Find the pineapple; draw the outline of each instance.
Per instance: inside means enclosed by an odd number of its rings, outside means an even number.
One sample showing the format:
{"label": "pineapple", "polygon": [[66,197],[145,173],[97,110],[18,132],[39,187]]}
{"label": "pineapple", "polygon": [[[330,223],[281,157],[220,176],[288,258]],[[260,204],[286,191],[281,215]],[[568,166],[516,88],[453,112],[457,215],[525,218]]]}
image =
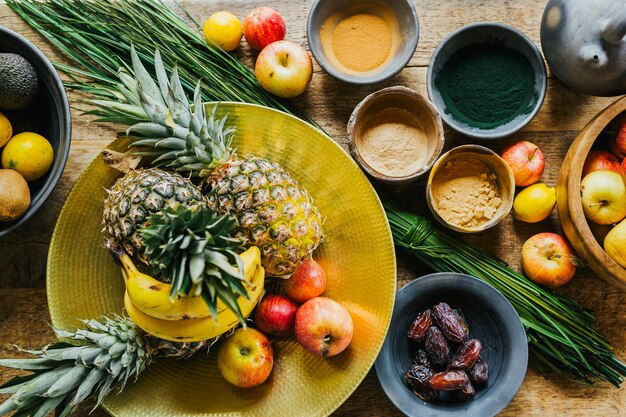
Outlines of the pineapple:
{"label": "pineapple", "polygon": [[119,179],[110,189],[104,202],[103,225],[103,231],[106,235],[105,242],[106,247],[111,250],[122,249],[147,265],[148,261],[145,255],[141,237],[138,230],[146,224],[151,214],[162,212],[164,207],[174,207],[181,205],[192,207],[206,207],[206,199],[192,182],[175,173],[168,172],[155,168],[150,169],[131,171]]}
{"label": "pineapple", "polygon": [[103,230],[106,235],[105,246],[114,253],[122,249],[131,256],[152,267],[155,278],[172,283],[170,297],[185,296],[202,296],[215,320],[218,321],[218,299],[222,300],[237,316],[245,326],[245,319],[237,302],[237,296],[247,297],[242,259],[236,254],[243,249],[244,240],[229,236],[238,223],[232,216],[225,214],[221,215],[207,207],[205,198],[192,182],[178,174],[164,171],[158,168],[130,171],[113,185],[104,201]]}
{"label": "pineapple", "polygon": [[[61,343],[49,345],[40,350],[26,351],[37,357],[26,359],[0,359],[0,366],[23,370],[32,371],[30,375],[17,377],[0,386],[0,394],[13,394],[10,398],[0,405],[0,416],[15,410],[19,410],[19,415],[31,415],[44,416],[56,408],[56,416],[66,416],[80,403],[91,397],[96,398],[96,407],[118,385],[121,392],[130,377],[134,379],[158,356],[170,356],[172,350],[167,346],[163,347],[161,343],[153,344],[152,339],[146,337],[126,318],[117,316],[101,321],[93,320],[85,321],[86,329],[71,332],[55,329],[57,336],[69,339],[73,344]],[[181,350],[177,350],[174,356],[179,355]]]}
{"label": "pineapple", "polygon": [[232,150],[233,127],[226,127],[226,117],[216,121],[213,113],[207,118],[200,97],[199,82],[196,88],[192,108],[184,92],[175,67],[168,81],[158,50],[155,56],[156,83],[147,72],[133,49],[132,54],[135,80],[124,71],[120,71],[119,91],[126,99],[125,103],[97,100],[92,103],[126,114],[132,114],[134,120],[141,119],[145,120],[131,126],[126,133],[133,139],[133,146],[142,150],[143,155],[155,158],[153,164],[159,167],[171,169],[189,176],[200,178],[211,208],[222,214],[232,214],[238,221],[236,236],[245,237],[250,245],[258,246],[262,254],[262,263],[269,275],[285,277],[291,273],[302,260],[310,256],[322,240],[322,217],[309,195],[278,164],[256,156],[237,157]]}
{"label": "pineapple", "polygon": [[206,187],[209,206],[220,213],[233,213],[237,218],[239,227],[235,229],[236,236],[244,238],[251,244],[260,248],[264,266],[272,275],[281,276],[291,273],[301,261],[310,255],[320,242],[322,231],[321,215],[306,192],[276,163],[262,158],[251,156],[244,159],[234,159],[216,168],[207,179]]}

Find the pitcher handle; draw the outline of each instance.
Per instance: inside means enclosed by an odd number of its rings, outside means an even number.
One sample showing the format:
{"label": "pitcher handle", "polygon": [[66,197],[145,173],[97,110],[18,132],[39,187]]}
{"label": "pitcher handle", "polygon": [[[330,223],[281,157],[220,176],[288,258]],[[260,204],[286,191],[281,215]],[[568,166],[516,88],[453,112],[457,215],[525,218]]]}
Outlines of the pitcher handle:
{"label": "pitcher handle", "polygon": [[608,42],[613,44],[617,44],[621,42],[626,35],[626,8],[623,8],[619,13],[612,18],[603,30],[602,33],[603,38]]}

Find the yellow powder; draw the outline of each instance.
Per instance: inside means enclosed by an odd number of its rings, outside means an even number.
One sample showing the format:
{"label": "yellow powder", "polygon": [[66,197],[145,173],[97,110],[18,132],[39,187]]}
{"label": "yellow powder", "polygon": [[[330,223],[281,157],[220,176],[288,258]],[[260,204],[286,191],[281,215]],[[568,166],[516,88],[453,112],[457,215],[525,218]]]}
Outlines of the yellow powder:
{"label": "yellow powder", "polygon": [[360,13],[348,17],[342,20],[337,24],[332,33],[332,48],[337,59],[340,63],[349,69],[358,72],[365,72],[373,70],[384,64],[390,53],[392,46],[392,30],[384,19],[375,15],[366,13]]}
{"label": "yellow powder", "polygon": [[395,108],[387,108],[377,113],[369,119],[363,129],[363,133],[357,137],[356,144],[360,155],[374,170],[390,177],[403,177],[413,173],[423,166],[427,156],[428,142],[426,134],[420,121],[412,114],[406,110]]}
{"label": "yellow powder", "polygon": [[496,175],[485,163],[475,158],[456,158],[447,162],[435,177],[432,184],[432,191],[435,204],[441,217],[448,222],[455,225],[468,228],[479,225],[493,218],[502,203]]}

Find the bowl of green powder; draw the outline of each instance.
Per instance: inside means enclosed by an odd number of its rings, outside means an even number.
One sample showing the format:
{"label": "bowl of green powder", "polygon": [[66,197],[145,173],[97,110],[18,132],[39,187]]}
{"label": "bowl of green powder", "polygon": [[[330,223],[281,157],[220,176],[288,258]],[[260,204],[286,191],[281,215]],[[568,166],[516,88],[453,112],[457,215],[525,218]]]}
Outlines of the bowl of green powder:
{"label": "bowl of green powder", "polygon": [[543,102],[547,87],[547,75],[543,57],[533,42],[521,32],[504,24],[487,22],[473,24],[463,27],[448,35],[435,50],[428,67],[427,84],[429,97],[439,111],[444,122],[460,133],[479,139],[495,139],[509,136],[526,126],[538,112]]}

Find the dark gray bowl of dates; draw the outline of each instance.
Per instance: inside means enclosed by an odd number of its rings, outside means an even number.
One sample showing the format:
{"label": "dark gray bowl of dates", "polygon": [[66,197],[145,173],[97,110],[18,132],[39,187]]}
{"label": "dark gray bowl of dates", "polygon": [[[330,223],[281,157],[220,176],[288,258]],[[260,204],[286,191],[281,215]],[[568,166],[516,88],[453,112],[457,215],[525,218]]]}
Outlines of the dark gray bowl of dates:
{"label": "dark gray bowl of dates", "polygon": [[436,273],[417,278],[398,292],[389,331],[375,365],[377,376],[384,391],[395,406],[407,416],[434,417],[458,416],[469,417],[486,417],[498,415],[511,401],[521,386],[527,369],[528,351],[526,335],[518,314],[506,298],[489,284],[468,275],[453,273]]}

